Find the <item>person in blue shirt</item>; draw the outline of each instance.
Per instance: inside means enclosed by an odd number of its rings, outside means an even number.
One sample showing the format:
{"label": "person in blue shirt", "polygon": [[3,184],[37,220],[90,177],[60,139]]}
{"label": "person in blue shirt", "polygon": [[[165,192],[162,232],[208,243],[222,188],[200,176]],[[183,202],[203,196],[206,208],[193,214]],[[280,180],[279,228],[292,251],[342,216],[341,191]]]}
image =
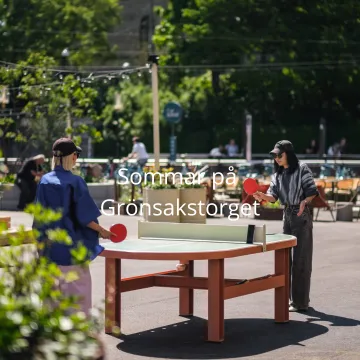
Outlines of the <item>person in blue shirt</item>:
{"label": "person in blue shirt", "polygon": [[[64,275],[71,271],[76,271],[78,275],[78,280],[68,283],[60,283],[59,287],[63,294],[67,296],[74,295],[79,296],[81,311],[88,315],[92,305],[92,285],[90,271],[87,265],[75,263],[71,251],[81,245],[85,247],[86,251],[85,262],[94,260],[104,249],[99,242],[99,237],[109,239],[112,233],[99,225],[98,218],[101,213],[89,193],[86,182],[79,176],[75,175],[71,172],[82,150],[70,138],[61,138],[54,142],[53,148],[52,171],[42,177],[38,187],[35,201],[45,208],[56,211],[62,210],[62,219],[45,225],[33,225],[40,233],[39,239],[44,245],[40,255],[46,257],[52,262],[58,265]],[[46,231],[52,229],[65,229],[72,240],[72,244],[68,245],[61,243],[48,241]]]}

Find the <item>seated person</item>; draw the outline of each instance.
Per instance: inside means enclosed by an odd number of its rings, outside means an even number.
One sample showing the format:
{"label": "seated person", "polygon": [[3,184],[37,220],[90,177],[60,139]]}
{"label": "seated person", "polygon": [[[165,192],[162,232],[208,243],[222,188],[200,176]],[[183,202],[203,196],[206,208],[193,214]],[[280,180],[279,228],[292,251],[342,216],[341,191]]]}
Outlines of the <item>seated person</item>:
{"label": "seated person", "polygon": [[225,150],[223,146],[222,145],[218,145],[220,146],[213,148],[210,152],[209,156],[212,158],[218,158],[223,157],[225,156],[224,151]]}
{"label": "seated person", "polygon": [[237,146],[234,139],[231,139],[229,143],[229,144],[226,145],[226,150],[229,157],[235,157],[239,154],[239,150],[238,145]]}

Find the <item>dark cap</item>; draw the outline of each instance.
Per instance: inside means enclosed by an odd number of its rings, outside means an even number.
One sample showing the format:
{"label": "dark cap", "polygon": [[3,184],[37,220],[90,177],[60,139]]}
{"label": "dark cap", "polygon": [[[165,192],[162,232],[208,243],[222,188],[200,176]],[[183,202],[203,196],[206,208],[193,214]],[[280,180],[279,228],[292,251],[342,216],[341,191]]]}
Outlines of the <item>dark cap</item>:
{"label": "dark cap", "polygon": [[76,152],[77,153],[81,153],[82,151],[81,147],[76,146],[74,142],[69,138],[61,138],[57,140],[54,142],[52,150],[53,150],[53,155],[56,157],[64,157],[72,154]]}
{"label": "dark cap", "polygon": [[272,154],[280,154],[284,152],[294,152],[294,148],[291,142],[287,140],[281,140],[275,144],[274,149],[269,153]]}

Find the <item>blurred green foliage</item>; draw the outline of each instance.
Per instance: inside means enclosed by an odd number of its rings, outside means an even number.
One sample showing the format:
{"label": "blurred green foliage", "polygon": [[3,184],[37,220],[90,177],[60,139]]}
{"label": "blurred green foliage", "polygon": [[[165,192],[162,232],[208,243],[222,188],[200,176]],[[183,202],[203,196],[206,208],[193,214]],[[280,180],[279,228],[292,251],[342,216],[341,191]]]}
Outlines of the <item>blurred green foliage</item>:
{"label": "blurred green foliage", "polygon": [[[242,148],[245,117],[247,112],[253,116],[253,152],[267,152],[276,140],[289,137],[295,143],[297,152],[302,152],[313,138],[318,138],[319,120],[324,117],[327,121],[327,137],[328,145],[344,136],[348,138],[348,151],[360,151],[354,129],[360,130],[360,112],[357,89],[360,85],[360,69],[358,63],[358,38],[360,34],[360,3],[352,0],[342,4],[334,0],[323,2],[311,2],[302,6],[292,2],[281,2],[270,0],[235,1],[213,0],[170,0],[165,8],[158,7],[157,12],[161,19],[153,38],[160,57],[159,92],[161,113],[167,100],[179,101],[185,110],[184,120],[177,126],[177,142],[179,152],[208,152],[212,147],[226,143],[234,137]],[[133,133],[141,134],[152,152],[150,80],[148,76],[144,81],[131,81],[119,86],[125,100],[130,94],[131,98],[127,103],[121,116]],[[161,139],[168,139],[170,128],[161,116]],[[161,152],[169,152],[169,141],[161,141]]]}
{"label": "blurred green foliage", "polygon": [[[22,113],[26,118],[26,122],[22,125],[12,120],[3,125],[0,121],[0,128],[16,141],[22,141],[25,152],[28,145],[36,145],[39,152],[48,154],[52,147],[53,142],[67,133],[71,134],[75,142],[80,146],[81,140],[81,134],[89,133],[95,141],[102,141],[101,133],[97,131],[94,125],[87,125],[82,122],[79,123],[79,119],[92,117],[96,119],[96,115],[93,104],[98,94],[97,90],[80,81],[73,74],[65,75],[62,80],[49,86],[49,81],[54,82],[53,75],[49,68],[57,66],[55,60],[40,53],[32,53],[26,61],[19,62],[16,67],[10,69],[0,68],[0,81],[6,84],[11,88],[20,88],[9,92],[11,92],[12,106],[22,109]],[[29,71],[29,66],[35,69]]]}
{"label": "blurred green foliage", "polygon": [[[160,55],[159,80],[160,137],[161,152],[169,152],[169,138],[171,127],[161,115],[167,101],[178,101],[184,109],[184,118],[175,127],[178,152],[207,152],[234,137],[241,149],[244,145],[244,126],[246,114],[250,113],[253,118],[253,152],[266,152],[279,138],[290,138],[295,145],[297,152],[302,152],[319,133],[319,122],[321,118],[327,119],[327,141],[329,145],[343,136],[348,138],[348,152],[360,152],[356,134],[360,131],[360,107],[357,95],[360,79],[358,38],[360,34],[360,3],[354,0],[345,3],[332,0],[325,2],[311,2],[301,5],[294,2],[269,0],[169,0],[166,7],[156,7],[160,20],[153,37],[156,53]],[[0,143],[22,142],[26,150],[27,139],[39,144],[39,149],[49,150],[49,144],[60,134],[70,132],[78,141],[83,133],[89,133],[95,141],[95,156],[102,157],[109,156],[120,157],[130,152],[132,135],[140,135],[149,152],[153,151],[153,124],[151,75],[146,71],[114,79],[80,83],[73,74],[58,80],[65,85],[51,86],[51,92],[45,87],[30,91],[30,84],[44,84],[49,82],[50,74],[33,71],[26,73],[20,65],[15,73],[0,74],[0,82],[15,87],[22,85],[22,95],[11,94],[12,105],[30,116],[26,125],[12,117],[4,117],[0,122]],[[29,5],[22,0],[16,3],[0,0],[0,34],[3,38],[1,59],[44,68],[71,65],[79,70],[86,65],[103,65],[116,54],[109,44],[107,33],[120,24],[121,8],[117,0],[90,0],[70,2],[66,0],[47,3],[36,0]],[[69,115],[73,119],[92,119],[94,127],[83,124],[66,129],[66,120]],[[63,49],[69,49],[68,57],[61,56]]]}
{"label": "blurred green foliage", "polygon": [[[45,257],[38,256],[38,252],[42,249],[42,245],[37,241],[38,233],[34,230],[28,230],[21,226],[16,234],[1,233],[2,239],[8,239],[9,246],[0,246],[0,322],[1,326],[0,337],[0,360],[6,360],[17,359],[26,360],[45,359],[43,360],[67,359],[92,360],[99,359],[100,349],[97,337],[102,325],[99,311],[95,309],[93,315],[89,318],[79,311],[68,311],[78,309],[76,296],[65,297],[58,288],[59,281],[71,282],[77,279],[77,274],[73,271],[64,276],[57,265],[48,261]],[[39,204],[28,206],[26,211],[34,216],[34,220],[39,224],[46,224],[56,221],[61,218],[62,214],[48,209],[43,209]],[[66,231],[59,229],[48,231],[47,236],[49,242],[60,242],[71,245],[71,240]],[[73,251],[73,258],[78,262],[87,265],[85,258],[86,250],[81,246]]]}
{"label": "blurred green foliage", "polygon": [[117,0],[64,0],[50,1],[34,0],[30,2],[26,0],[0,0],[0,35],[2,40],[1,45],[2,50],[1,57],[2,61],[19,62],[33,53],[46,51],[46,55],[54,58],[59,63],[62,59],[62,50],[69,49],[68,64],[75,66],[97,63],[101,64],[115,56],[116,47],[110,47],[108,33],[112,31],[120,24],[122,8]]}
{"label": "blurred green foliage", "polygon": [[279,209],[281,208],[281,204],[279,200],[277,200],[277,201],[273,203],[269,202],[267,202],[263,205],[262,206],[266,208]]}
{"label": "blurred green foliage", "polygon": [[7,173],[7,174],[1,177],[0,175],[0,185],[7,184],[14,184],[15,182],[16,176],[15,174]]}

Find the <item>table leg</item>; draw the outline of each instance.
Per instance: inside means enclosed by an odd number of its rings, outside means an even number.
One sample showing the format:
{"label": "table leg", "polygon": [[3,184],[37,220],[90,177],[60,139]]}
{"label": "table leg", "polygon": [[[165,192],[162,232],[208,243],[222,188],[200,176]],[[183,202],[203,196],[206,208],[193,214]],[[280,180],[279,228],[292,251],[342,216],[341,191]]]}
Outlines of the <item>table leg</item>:
{"label": "table leg", "polygon": [[121,276],[121,260],[119,259],[106,258],[105,261],[105,323],[105,333],[110,334],[114,333],[113,329],[114,327],[121,328],[121,294],[120,290]]}
{"label": "table leg", "polygon": [[222,342],[224,339],[224,259],[215,259],[213,260],[209,260],[208,265],[208,338],[207,340],[211,342]]}
{"label": "table leg", "polygon": [[285,282],[284,286],[275,289],[275,306],[274,310],[275,314],[275,322],[281,323],[285,323],[289,321],[289,289],[290,271],[289,266],[290,250],[288,247],[287,249],[275,250],[275,275],[284,275],[285,279]]}
{"label": "table leg", "polygon": [[[181,288],[179,291],[179,312],[180,316],[191,316],[193,315],[194,307],[194,291],[193,289],[189,289]],[[182,264],[186,264],[187,266],[184,276],[187,277],[193,277],[194,275],[194,262],[192,259],[191,261],[185,262],[181,262]]]}

